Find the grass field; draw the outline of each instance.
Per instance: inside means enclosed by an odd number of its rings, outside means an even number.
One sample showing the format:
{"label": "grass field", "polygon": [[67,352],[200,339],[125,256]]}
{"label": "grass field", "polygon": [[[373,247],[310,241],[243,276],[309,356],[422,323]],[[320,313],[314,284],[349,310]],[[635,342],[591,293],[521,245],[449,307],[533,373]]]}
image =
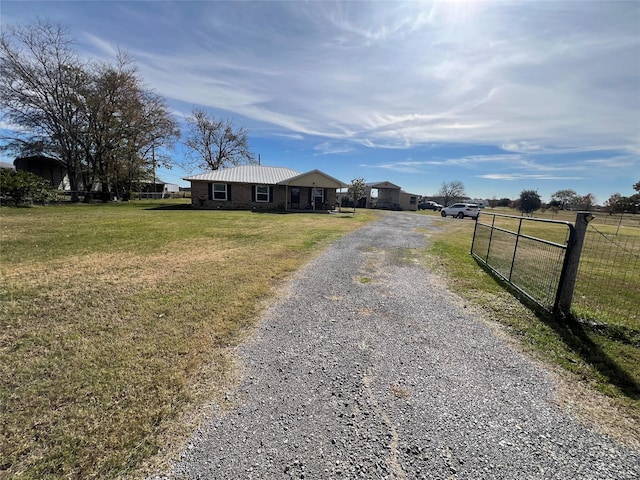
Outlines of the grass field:
{"label": "grass field", "polygon": [[[489,317],[497,321],[527,349],[545,362],[549,362],[567,372],[572,382],[588,386],[587,393],[594,389],[607,395],[611,400],[614,410],[601,411],[589,414],[599,416],[602,422],[621,422],[611,428],[640,447],[640,344],[629,341],[628,337],[608,334],[606,330],[591,328],[586,324],[559,322],[547,315],[537,314],[515,299],[501,283],[484,271],[470,254],[474,225],[474,220],[440,219],[436,221],[439,230],[431,235],[432,245],[428,250],[425,260],[428,267],[440,271],[447,286],[472,304],[488,312]],[[527,234],[539,236],[547,225],[535,223],[541,227],[530,226]],[[602,288],[603,301],[615,301],[615,297],[607,297],[607,288]],[[551,234],[562,240],[564,234],[552,229]],[[605,285],[610,281],[601,275],[598,285]],[[626,325],[626,319],[615,325]]]}
{"label": "grass field", "polygon": [[[283,214],[191,210],[180,201],[136,201],[131,203],[0,209],[0,478],[109,478],[138,476],[144,463],[166,444],[178,444],[190,432],[189,415],[211,398],[224,404],[224,392],[234,385],[234,365],[230,349],[246,338],[263,306],[276,293],[275,287],[331,241],[375,218],[375,211],[358,210],[357,215]],[[569,371],[573,377],[611,396],[629,423],[626,429],[640,439],[639,349],[594,331],[578,331],[536,316],[480,268],[469,254],[474,221],[437,218],[437,230],[429,230],[433,246],[424,257],[428,267],[441,271],[447,286],[487,312],[533,353]]]}
{"label": "grass field", "polygon": [[618,227],[607,225],[589,225],[579,269],[573,306],[575,313],[581,317],[588,319],[607,327],[619,327],[626,330],[631,334],[630,341],[635,341],[640,348],[640,228]]}
{"label": "grass field", "polygon": [[276,286],[329,242],[371,220],[375,212],[360,210],[354,215],[286,214],[191,210],[179,201],[137,201],[128,203],[0,209],[0,460],[0,477],[32,479],[61,478],[112,478],[131,475],[161,447],[188,432],[181,429],[187,415],[208,399],[217,398],[232,384],[234,367],[228,350],[242,340],[254,323],[263,303],[274,296]]}

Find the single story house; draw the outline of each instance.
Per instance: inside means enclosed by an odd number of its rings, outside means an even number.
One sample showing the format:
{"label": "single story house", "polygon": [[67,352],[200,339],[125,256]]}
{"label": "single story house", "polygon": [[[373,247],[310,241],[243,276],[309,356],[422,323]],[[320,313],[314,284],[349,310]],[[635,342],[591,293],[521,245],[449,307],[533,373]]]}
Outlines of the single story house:
{"label": "single story house", "polygon": [[324,211],[336,208],[336,189],[347,188],[346,184],[316,169],[305,173],[284,167],[256,165],[247,165],[220,169],[185,178],[183,180],[191,182],[191,191],[192,205],[202,208],[267,210],[304,211]]}

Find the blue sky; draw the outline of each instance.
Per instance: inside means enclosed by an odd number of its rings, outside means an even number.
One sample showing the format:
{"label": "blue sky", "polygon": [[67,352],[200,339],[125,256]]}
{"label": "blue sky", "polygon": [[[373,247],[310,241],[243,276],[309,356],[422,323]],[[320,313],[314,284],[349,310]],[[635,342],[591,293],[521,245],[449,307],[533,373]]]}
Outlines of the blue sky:
{"label": "blue sky", "polygon": [[[640,179],[640,1],[550,1],[322,2],[98,1],[46,2],[1,0],[1,25],[33,23],[38,16],[68,26],[80,53],[95,59],[114,60],[118,48],[132,55],[146,84],[165,98],[180,123],[196,106],[249,130],[251,149],[266,164],[306,171],[317,168],[346,182],[361,176],[368,182],[387,180],[414,194],[435,195],[443,181],[462,180],[468,196],[484,198],[517,198],[523,189],[536,189],[545,201],[557,190],[571,188],[581,194],[593,193],[601,204],[613,193],[633,194],[632,185]],[[159,173],[164,180],[182,185],[189,172],[177,168]],[[172,155],[181,160],[185,153],[179,147]]]}

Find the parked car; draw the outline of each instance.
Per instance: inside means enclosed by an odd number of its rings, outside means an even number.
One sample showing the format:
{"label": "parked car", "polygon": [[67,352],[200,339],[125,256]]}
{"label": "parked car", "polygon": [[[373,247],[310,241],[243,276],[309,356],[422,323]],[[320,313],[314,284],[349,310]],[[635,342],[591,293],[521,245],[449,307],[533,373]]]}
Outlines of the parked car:
{"label": "parked car", "polygon": [[480,210],[477,204],[465,203],[457,203],[450,206],[441,209],[441,217],[451,216],[456,217],[462,219],[465,217],[469,217],[477,219],[480,212]]}
{"label": "parked car", "polygon": [[443,206],[433,201],[427,201],[422,203],[418,204],[418,209],[421,210],[429,210],[440,211],[443,207]]}

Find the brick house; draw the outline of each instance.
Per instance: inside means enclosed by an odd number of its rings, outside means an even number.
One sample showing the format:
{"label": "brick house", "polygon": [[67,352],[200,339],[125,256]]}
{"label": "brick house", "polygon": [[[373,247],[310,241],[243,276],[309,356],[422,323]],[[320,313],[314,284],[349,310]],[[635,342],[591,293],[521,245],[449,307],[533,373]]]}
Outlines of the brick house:
{"label": "brick house", "polygon": [[303,173],[284,167],[279,167],[256,165],[249,165],[216,170],[185,178],[191,185],[192,205],[199,208],[299,211],[324,211],[333,209],[336,204],[336,190],[342,188],[347,188],[346,184],[316,169]]}

